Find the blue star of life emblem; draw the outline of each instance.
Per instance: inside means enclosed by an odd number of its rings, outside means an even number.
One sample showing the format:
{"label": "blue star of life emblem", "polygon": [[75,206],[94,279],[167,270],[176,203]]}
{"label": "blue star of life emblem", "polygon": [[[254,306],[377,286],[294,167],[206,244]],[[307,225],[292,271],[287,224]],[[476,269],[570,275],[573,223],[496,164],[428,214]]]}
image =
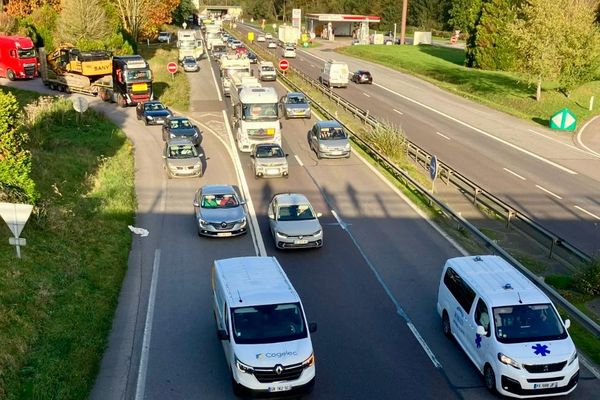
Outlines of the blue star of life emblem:
{"label": "blue star of life emblem", "polygon": [[481,343],[482,339],[481,335],[477,334],[476,333],[476,337],[475,341],[477,348],[480,348],[481,347]]}
{"label": "blue star of life emblem", "polygon": [[546,345],[542,345],[538,343],[534,346],[532,346],[533,351],[534,349],[534,354],[537,355],[545,356],[551,352],[552,351],[548,350],[548,346]]}

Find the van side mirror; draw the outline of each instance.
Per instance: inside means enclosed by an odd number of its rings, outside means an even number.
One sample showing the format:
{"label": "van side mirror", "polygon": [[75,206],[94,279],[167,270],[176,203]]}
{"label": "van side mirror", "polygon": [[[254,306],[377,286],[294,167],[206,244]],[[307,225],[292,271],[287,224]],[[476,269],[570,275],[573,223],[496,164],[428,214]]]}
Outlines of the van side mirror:
{"label": "van side mirror", "polygon": [[317,330],[317,323],[315,322],[310,322],[309,325],[309,332],[312,333],[316,332]]}
{"label": "van side mirror", "polygon": [[566,329],[569,329],[571,325],[570,319],[566,319],[565,321],[564,319],[564,325]]}
{"label": "van side mirror", "polygon": [[487,334],[487,332],[484,327],[479,325],[476,329],[476,333],[481,336],[486,336]]}
{"label": "van side mirror", "polygon": [[321,212],[317,212],[316,216],[317,214],[317,218],[318,218],[322,217],[322,213]]}
{"label": "van side mirror", "polygon": [[200,207],[200,205],[198,201],[196,200],[193,201],[193,206],[196,207]]}
{"label": "van side mirror", "polygon": [[217,332],[217,336],[219,340],[229,340],[229,337],[226,331],[222,329],[219,329]]}
{"label": "van side mirror", "polygon": [[272,220],[276,219],[275,218],[274,213],[272,207],[269,207],[268,212],[268,218]]}

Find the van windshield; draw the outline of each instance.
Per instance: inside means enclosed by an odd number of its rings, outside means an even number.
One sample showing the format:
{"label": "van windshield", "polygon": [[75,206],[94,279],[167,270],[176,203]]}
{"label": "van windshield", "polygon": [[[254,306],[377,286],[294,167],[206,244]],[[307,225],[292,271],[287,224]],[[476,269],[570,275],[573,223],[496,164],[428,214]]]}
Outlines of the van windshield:
{"label": "van windshield", "polygon": [[18,57],[21,59],[33,58],[36,57],[35,49],[33,48],[24,49],[26,48],[22,48],[17,50],[18,54]]}
{"label": "van windshield", "polygon": [[299,303],[288,303],[286,304],[277,304],[235,308],[231,310],[232,318],[231,317],[233,335],[235,342],[239,344],[252,344],[284,342],[302,339],[307,337],[307,331],[304,321],[302,309]]}
{"label": "van windshield", "polygon": [[498,341],[504,343],[517,343],[566,339],[567,333],[558,315],[551,304],[531,304],[529,305],[520,305],[497,307],[493,308],[494,321],[496,336]]}

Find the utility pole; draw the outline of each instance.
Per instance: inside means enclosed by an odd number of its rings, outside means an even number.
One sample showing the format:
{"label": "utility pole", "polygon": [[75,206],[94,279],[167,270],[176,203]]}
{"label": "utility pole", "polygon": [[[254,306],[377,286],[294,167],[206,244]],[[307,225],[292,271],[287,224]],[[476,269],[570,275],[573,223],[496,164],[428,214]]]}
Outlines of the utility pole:
{"label": "utility pole", "polygon": [[401,31],[400,44],[404,45],[405,43],[406,20],[407,16],[408,0],[403,0],[402,16],[401,25]]}

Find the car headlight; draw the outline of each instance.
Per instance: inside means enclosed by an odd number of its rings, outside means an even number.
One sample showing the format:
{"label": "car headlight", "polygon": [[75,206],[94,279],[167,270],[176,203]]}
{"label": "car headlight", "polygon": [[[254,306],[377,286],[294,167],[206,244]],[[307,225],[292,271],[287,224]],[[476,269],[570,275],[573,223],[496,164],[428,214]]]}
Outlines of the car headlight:
{"label": "car headlight", "polygon": [[327,150],[327,146],[323,144],[319,144],[319,148],[322,152],[323,151]]}
{"label": "car headlight", "polygon": [[321,234],[322,232],[322,230],[320,229],[318,230],[310,235],[315,236],[316,236]]}
{"label": "car headlight", "polygon": [[315,360],[314,353],[311,353],[311,354],[306,360],[302,362],[302,366],[303,368],[307,368],[312,366],[315,364]]}
{"label": "car headlight", "polygon": [[292,113],[293,111],[293,109],[291,108],[286,108],[286,112],[288,113]]}
{"label": "car headlight", "polygon": [[170,138],[175,138],[176,136],[174,133],[170,132],[169,134]]}
{"label": "car headlight", "polygon": [[242,227],[246,225],[247,221],[246,217],[244,217],[240,220],[240,224]]}
{"label": "car headlight", "polygon": [[236,358],[235,360],[236,366],[239,371],[244,373],[253,374],[254,370],[252,367],[247,365],[243,363],[238,359]]}
{"label": "car headlight", "polygon": [[577,360],[578,355],[576,350],[570,358],[568,362],[568,365],[570,365],[576,360]]}
{"label": "car headlight", "polygon": [[146,118],[149,120],[153,120],[153,117],[151,115],[147,115]]}
{"label": "car headlight", "polygon": [[194,132],[193,137],[196,138],[198,137],[198,132]]}
{"label": "car headlight", "polygon": [[509,365],[515,368],[516,369],[521,369],[521,364],[511,358],[507,356],[502,353],[498,353],[498,357],[499,361],[506,365]]}
{"label": "car headlight", "polygon": [[344,147],[345,150],[349,151],[351,146],[350,147],[350,143],[347,143]]}
{"label": "car headlight", "polygon": [[202,226],[206,226],[208,224],[207,221],[204,220],[200,218],[198,220],[199,225]]}
{"label": "car headlight", "polygon": [[282,238],[288,238],[289,236],[281,232],[277,231],[276,232],[276,236]]}

